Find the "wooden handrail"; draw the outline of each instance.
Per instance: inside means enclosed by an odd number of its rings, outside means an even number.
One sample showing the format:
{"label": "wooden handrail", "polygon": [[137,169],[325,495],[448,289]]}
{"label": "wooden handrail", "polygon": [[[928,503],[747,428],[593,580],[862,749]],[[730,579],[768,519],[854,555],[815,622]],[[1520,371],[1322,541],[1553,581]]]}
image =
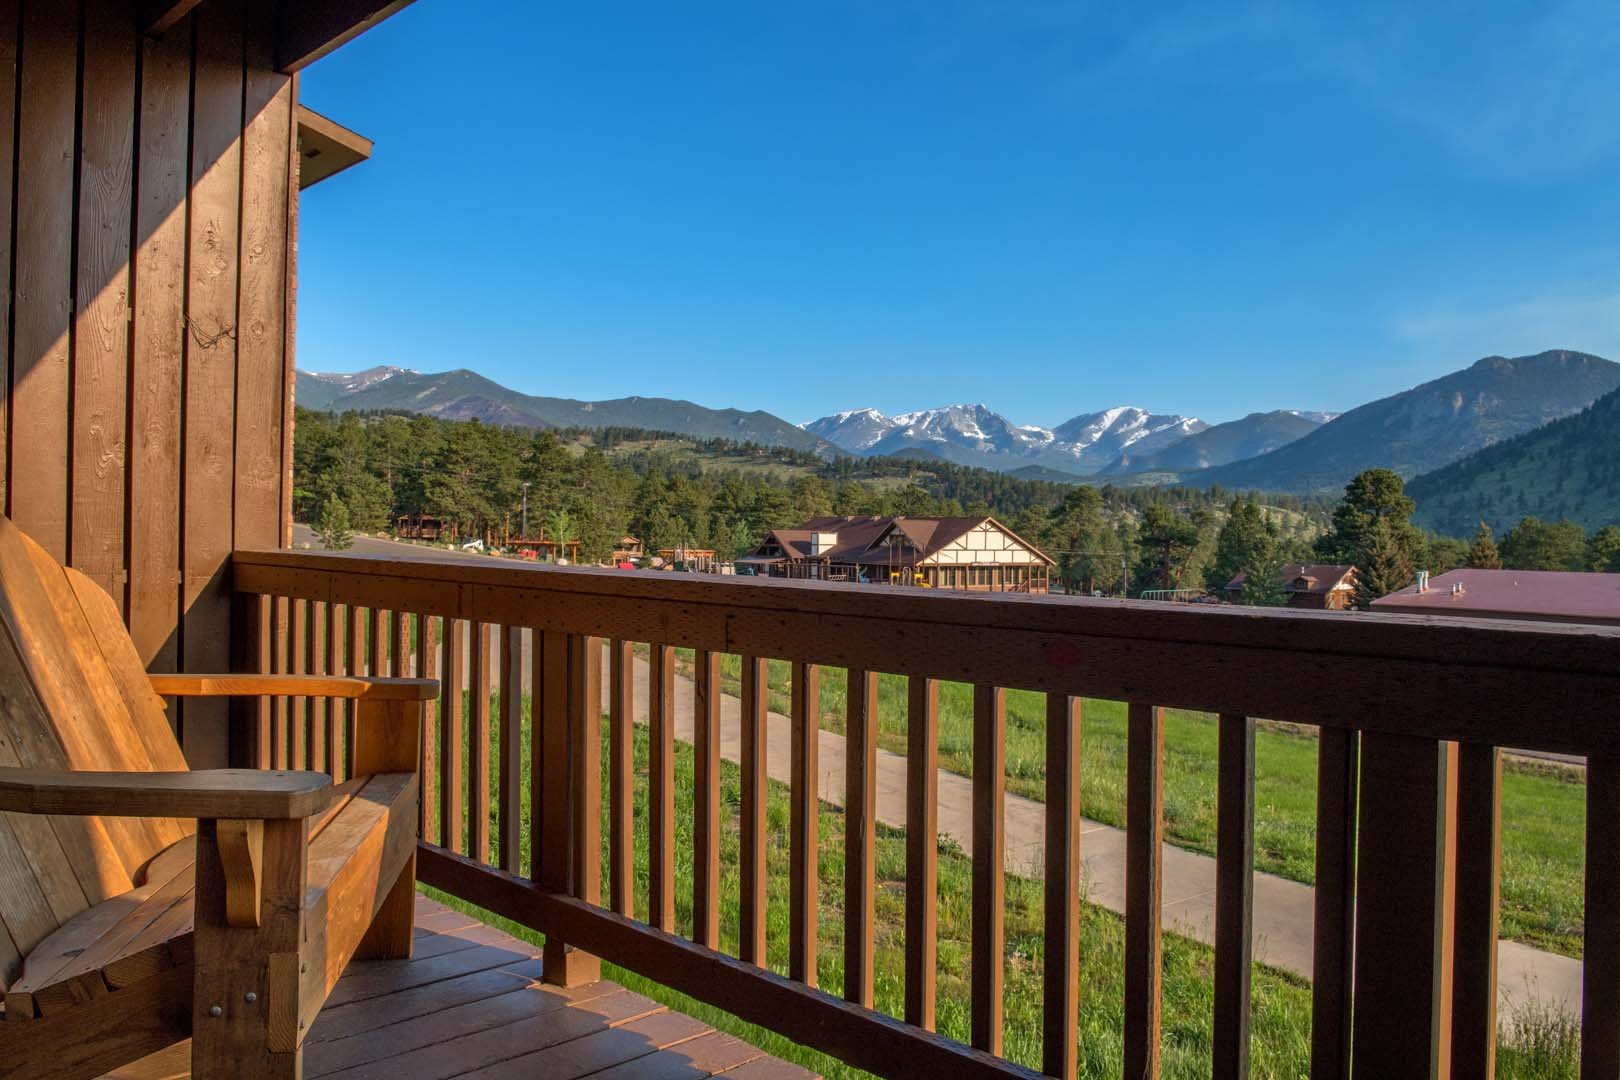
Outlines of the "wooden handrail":
{"label": "wooden handrail", "polygon": [[[237,553],[233,580],[248,612],[246,657],[261,670],[349,673],[442,676],[436,724],[425,721],[424,803],[423,879],[547,933],[546,979],[566,983],[596,977],[596,953],[877,1073],[1025,1074],[1000,1057],[1005,689],[1048,694],[1047,975],[1041,1055],[1048,1073],[1072,1076],[1077,1059],[1079,699],[1128,701],[1124,1062],[1131,1075],[1158,1075],[1165,706],[1218,714],[1220,733],[1213,1076],[1242,1076],[1247,1069],[1254,804],[1254,717],[1319,726],[1312,1075],[1345,1078],[1353,1054],[1360,1070],[1454,1053],[1471,1070],[1490,1060],[1498,785],[1489,782],[1498,746],[1588,755],[1593,795],[1620,787],[1620,726],[1608,722],[1620,700],[1620,628],[1181,605],[1029,595],[963,594],[904,588],[272,551]],[[971,1049],[935,1035],[938,682],[975,685]],[[909,677],[904,1023],[873,1011],[873,760],[879,672]],[[847,670],[849,707],[843,1001],[817,990],[818,910],[819,682],[823,665]],[[788,980],[765,970],[765,659],[791,663]],[[1588,831],[1587,991],[1582,1046],[1588,1068],[1620,1061],[1620,1013],[1611,1007],[1620,959],[1620,869],[1601,829]],[[719,657],[742,658],[743,740],[740,960],[720,957]],[[676,648],[693,650],[696,706],[692,941],[675,938],[674,678]],[[649,646],[648,922],[634,920],[633,649]],[[259,723],[260,759],[297,761],[307,726],[313,763],[321,714],[294,706]],[[533,658],[532,773],[521,776],[517,663],[527,647]],[[1461,902],[1444,856],[1453,830],[1470,896]],[[1456,822],[1449,808],[1459,762],[1476,780]],[[600,898],[603,805],[609,826],[609,901]],[[607,705],[610,783],[601,785],[600,721]],[[498,738],[486,658],[500,656]],[[329,721],[326,751],[337,777],[340,725]],[[530,851],[516,851],[525,796],[531,822]],[[610,700],[600,701],[602,651],[610,653]],[[490,754],[499,749],[500,791],[489,790]],[[1355,672],[1356,694],[1338,689],[1345,671]]]}

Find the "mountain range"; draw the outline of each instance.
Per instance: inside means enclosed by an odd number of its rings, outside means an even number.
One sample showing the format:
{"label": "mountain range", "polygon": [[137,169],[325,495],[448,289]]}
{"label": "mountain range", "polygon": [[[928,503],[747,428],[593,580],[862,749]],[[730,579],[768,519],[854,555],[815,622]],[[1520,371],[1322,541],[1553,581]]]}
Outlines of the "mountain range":
{"label": "mountain range", "polygon": [[1090,476],[1121,484],[1181,484],[1279,492],[1334,491],[1363,469],[1382,465],[1413,478],[1582,410],[1620,386],[1620,365],[1587,353],[1555,350],[1517,358],[1489,356],[1457,372],[1337,415],[1286,410],[1260,412],[1212,426],[1194,417],[1122,406],[1075,416],[1051,428],[1018,424],[981,404],[952,405],[887,416],[872,408],[853,409],[797,425],[766,412],[712,409],[682,400],[640,397],[587,401],[526,395],[464,369],[433,374],[385,366],[351,374],[297,373],[296,401],[309,409],[408,412],[520,427],[637,428],[793,448],[825,455],[922,457],[1042,479],[1079,480]]}
{"label": "mountain range", "polygon": [[297,371],[294,401],[305,407],[325,411],[385,411],[418,413],[453,420],[477,419],[486,423],[527,428],[622,427],[663,431],[698,438],[721,438],[830,454],[838,452],[831,444],[767,412],[707,408],[685,400],[637,397],[592,401],[534,396],[509,389],[467,369],[428,373],[390,366],[378,366],[353,374]]}

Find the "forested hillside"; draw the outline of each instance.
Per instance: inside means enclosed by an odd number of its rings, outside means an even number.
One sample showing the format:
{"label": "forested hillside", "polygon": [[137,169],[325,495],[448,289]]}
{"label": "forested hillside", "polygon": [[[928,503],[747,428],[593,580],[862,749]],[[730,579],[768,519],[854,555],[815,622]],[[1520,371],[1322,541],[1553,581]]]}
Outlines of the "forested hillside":
{"label": "forested hillside", "polygon": [[[628,532],[655,548],[683,544],[714,548],[729,558],[752,547],[766,530],[823,514],[902,514],[918,516],[988,513],[1047,550],[1077,583],[1114,592],[1125,585],[1179,587],[1182,582],[1200,582],[1215,553],[1215,537],[1230,511],[1231,495],[1218,489],[1124,488],[1046,482],[938,461],[841,457],[828,460],[814,453],[717,439],[702,440],[629,429],[534,431],[418,416],[334,414],[298,410],[294,447],[295,516],[312,521],[328,503],[340,503],[357,530],[382,531],[404,514],[424,513],[440,518],[459,536],[498,540],[519,530],[524,487],[527,483],[530,529],[581,540],[585,558],[601,558]],[[1287,497],[1263,500],[1269,530],[1301,555],[1327,522],[1331,499]]]}
{"label": "forested hillside", "polygon": [[1412,480],[1408,489],[1419,505],[1417,520],[1444,533],[1467,534],[1482,520],[1498,531],[1527,515],[1545,519],[1567,519],[1589,530],[1620,521],[1620,393],[1620,389],[1597,400],[1587,410],[1482,450],[1448,466]]}

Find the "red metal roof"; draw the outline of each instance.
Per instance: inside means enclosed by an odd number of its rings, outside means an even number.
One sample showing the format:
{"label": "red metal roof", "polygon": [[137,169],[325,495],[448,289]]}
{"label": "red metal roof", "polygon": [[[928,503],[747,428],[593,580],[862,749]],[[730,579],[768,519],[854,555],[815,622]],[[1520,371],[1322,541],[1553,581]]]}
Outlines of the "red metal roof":
{"label": "red metal roof", "polygon": [[[1471,616],[1596,623],[1620,625],[1620,574],[1546,571],[1464,569],[1450,571],[1431,578],[1427,589],[1419,594],[1415,584],[1373,602],[1373,608],[1418,613],[1446,613]],[[1453,594],[1453,585],[1462,584],[1462,592]]]}

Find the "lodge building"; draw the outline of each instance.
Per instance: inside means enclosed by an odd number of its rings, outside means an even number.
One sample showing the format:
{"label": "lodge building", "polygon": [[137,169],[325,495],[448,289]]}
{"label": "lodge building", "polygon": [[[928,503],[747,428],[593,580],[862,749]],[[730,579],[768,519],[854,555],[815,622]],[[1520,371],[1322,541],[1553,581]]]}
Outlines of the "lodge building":
{"label": "lodge building", "polygon": [[874,516],[814,517],[795,529],[771,530],[753,552],[737,561],[738,573],[801,579],[895,584],[978,592],[1047,593],[1053,559],[989,516],[932,518]]}

